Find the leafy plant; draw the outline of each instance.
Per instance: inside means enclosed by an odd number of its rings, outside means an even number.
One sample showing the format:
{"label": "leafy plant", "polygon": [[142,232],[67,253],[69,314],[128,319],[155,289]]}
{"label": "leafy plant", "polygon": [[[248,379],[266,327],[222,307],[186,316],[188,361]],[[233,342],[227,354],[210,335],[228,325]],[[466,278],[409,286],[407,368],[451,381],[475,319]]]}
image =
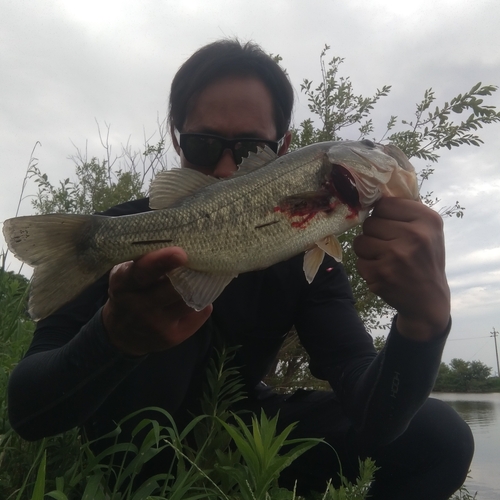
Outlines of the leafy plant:
{"label": "leafy plant", "polygon": [[[278,434],[277,427],[279,416],[269,419],[263,412],[259,419],[253,415],[250,428],[244,419],[230,411],[230,406],[240,400],[243,396],[237,371],[227,365],[233,356],[232,350],[221,349],[208,368],[206,390],[203,397],[203,407],[206,414],[197,416],[182,430],[178,429],[174,419],[162,408],[148,408],[128,416],[120,422],[113,431],[93,442],[81,442],[77,428],[64,434],[29,444],[10,431],[1,439],[0,455],[4,461],[1,476],[0,498],[32,499],[51,498],[58,500],[89,499],[98,500],[126,500],[159,499],[180,500],[211,499],[243,500],[270,499],[299,499],[294,492],[279,487],[278,480],[281,471],[295,459],[320,441],[316,439],[289,439],[293,424]],[[336,496],[336,490],[329,486],[325,498],[358,499],[361,491],[367,491],[375,469],[367,462],[361,466],[361,476],[355,487],[342,479],[341,496]],[[170,463],[166,462],[164,471],[138,483],[137,479],[146,464],[167,449],[173,450],[176,459]],[[153,418],[141,418],[134,428],[131,441],[119,439],[123,428],[129,420],[152,411],[168,424],[161,425]],[[97,454],[93,451],[99,441],[114,443]],[[196,435],[204,440],[193,445],[192,437]]]}
{"label": "leafy plant", "polygon": [[[238,451],[237,456],[243,460],[235,463],[235,454],[230,450],[225,454],[219,451],[217,455],[221,464],[217,467],[222,468],[235,482],[239,489],[242,500],[264,500],[271,485],[277,488],[279,473],[303,453],[317,444],[321,440],[311,439],[299,439],[287,440],[288,436],[296,425],[290,425],[277,436],[276,431],[278,416],[269,420],[262,410],[259,423],[256,416],[252,416],[252,432],[241,418],[235,415],[236,425],[221,421],[222,425],[233,440]],[[279,454],[284,445],[294,445],[290,451]]]}
{"label": "leafy plant", "polygon": [[468,488],[464,485],[453,495],[451,496],[449,500],[476,500],[477,498],[477,491],[473,494],[469,492]]}
{"label": "leafy plant", "polygon": [[363,500],[368,497],[369,499],[369,487],[377,469],[374,461],[368,458],[364,461],[359,460],[360,474],[354,485],[345,478],[346,477],[341,476],[341,485],[337,490],[330,484],[328,485],[327,490],[321,498],[324,500]]}
{"label": "leafy plant", "polygon": [[[318,85],[308,79],[303,80],[301,90],[306,96],[311,117],[301,122],[293,131],[291,150],[319,141],[340,140],[357,135],[358,140],[368,138],[378,142],[390,142],[402,149],[409,158],[418,158],[436,164],[443,148],[450,149],[466,145],[479,146],[483,142],[477,132],[484,126],[500,122],[500,112],[493,106],[485,104],[485,99],[497,91],[497,86],[478,83],[469,90],[452,98],[441,105],[437,105],[437,96],[432,88],[425,90],[422,100],[416,107],[414,119],[400,119],[394,115],[390,116],[385,131],[377,136],[370,114],[381,99],[389,95],[392,86],[384,85],[368,97],[356,93],[350,77],[341,75],[340,69],[344,59],[337,57],[326,60],[330,47],[326,44],[320,55],[320,79]],[[352,241],[362,231],[359,226],[340,236],[343,252],[343,264],[349,277],[356,303],[356,308],[369,332],[387,325],[395,311],[368,289],[365,282],[359,275],[356,268],[357,257],[352,250]],[[278,385],[289,377],[289,373],[294,370],[303,375],[301,382],[303,386],[314,387],[317,382],[303,365],[298,366],[298,360],[307,364],[307,355],[300,345],[291,340],[282,349],[269,379]],[[428,164],[419,173],[422,202],[436,209],[444,217],[463,217],[465,208],[457,201],[439,208],[441,201],[432,191],[424,192],[423,186],[436,170]]]}
{"label": "leafy plant", "polygon": [[0,257],[0,346],[0,436],[8,431],[10,427],[7,416],[7,382],[10,374],[17,363],[24,353],[32,336],[34,325],[27,313],[28,281],[24,276],[5,270],[5,252]]}
{"label": "leafy plant", "polygon": [[[376,103],[390,92],[391,86],[384,86],[371,97],[366,97],[354,94],[353,85],[349,77],[339,76],[339,68],[345,59],[338,57],[334,57],[326,63],[325,58],[330,47],[326,44],[320,56],[321,82],[314,88],[312,80],[304,79],[300,89],[307,97],[309,110],[315,119],[309,118],[302,122],[299,128],[293,130],[293,136],[292,149],[303,147],[316,142],[342,140],[341,131],[356,124],[360,133],[360,138],[364,138],[374,130],[372,120],[368,118]],[[315,125],[315,120],[319,121],[319,125]]]}
{"label": "leafy plant", "polygon": [[440,392],[493,392],[500,390],[500,379],[497,377],[491,377],[491,373],[492,369],[480,361],[467,361],[457,358],[453,358],[449,365],[441,363],[436,382],[433,390]]}
{"label": "leafy plant", "polygon": [[158,125],[159,138],[155,144],[150,144],[151,137],[146,139],[143,151],[132,151],[129,145],[122,146],[121,154],[114,156],[112,146],[109,142],[110,126],[104,138],[98,125],[99,137],[105,153],[105,158],[101,160],[96,157],[88,158],[86,153],[77,148],[76,154],[69,157],[75,164],[76,180],[66,179],[59,181],[59,186],[52,184],[47,174],[40,170],[36,161],[30,163],[28,170],[28,177],[34,180],[37,186],[37,194],[32,203],[37,213],[45,214],[52,213],[68,213],[91,214],[121,203],[146,196],[150,180],[158,171],[166,168],[166,150],[165,145],[166,123],[161,121]]}

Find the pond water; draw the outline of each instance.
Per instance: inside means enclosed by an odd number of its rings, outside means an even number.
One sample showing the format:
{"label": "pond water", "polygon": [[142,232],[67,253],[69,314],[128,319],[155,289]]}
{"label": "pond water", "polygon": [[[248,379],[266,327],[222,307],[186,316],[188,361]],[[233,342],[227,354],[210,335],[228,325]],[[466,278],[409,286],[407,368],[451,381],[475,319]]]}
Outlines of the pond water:
{"label": "pond water", "polygon": [[433,393],[431,396],[446,402],[454,408],[470,426],[475,440],[475,452],[469,476],[465,484],[471,494],[477,492],[477,500],[500,500],[500,393],[478,394],[446,393]]}

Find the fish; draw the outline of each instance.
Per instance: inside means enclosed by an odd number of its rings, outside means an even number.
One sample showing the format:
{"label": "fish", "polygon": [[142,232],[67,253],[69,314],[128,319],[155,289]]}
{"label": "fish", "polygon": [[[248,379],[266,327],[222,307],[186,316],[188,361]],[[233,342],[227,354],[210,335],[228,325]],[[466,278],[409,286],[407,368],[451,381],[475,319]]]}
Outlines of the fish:
{"label": "fish", "polygon": [[331,141],[312,144],[279,157],[267,147],[249,155],[231,177],[220,179],[184,167],[160,172],[152,182],[149,199],[151,212],[114,217],[99,215],[53,214],[15,217],[4,221],[3,231],[9,250],[19,259],[34,268],[29,299],[29,313],[34,320],[43,319],[73,299],[117,264],[135,259],[157,249],[174,246],[183,248],[187,255],[187,264],[168,273],[172,285],[190,307],[199,311],[215,300],[232,280],[242,273],[266,268],[304,252],[304,274],[308,282],[312,283],[326,252],[340,262],[343,251],[337,237],[362,222],[378,200],[386,195],[419,200],[419,188],[415,169],[402,151],[395,146],[362,141]]}

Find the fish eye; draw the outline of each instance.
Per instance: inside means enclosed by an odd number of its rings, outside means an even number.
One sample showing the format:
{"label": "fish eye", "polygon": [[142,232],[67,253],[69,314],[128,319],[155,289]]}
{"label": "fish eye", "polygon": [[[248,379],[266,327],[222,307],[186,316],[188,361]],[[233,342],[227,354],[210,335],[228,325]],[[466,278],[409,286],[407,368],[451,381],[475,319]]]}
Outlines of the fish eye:
{"label": "fish eye", "polygon": [[375,148],[376,146],[376,144],[372,141],[367,139],[363,139],[363,140],[359,141],[366,146],[371,148]]}

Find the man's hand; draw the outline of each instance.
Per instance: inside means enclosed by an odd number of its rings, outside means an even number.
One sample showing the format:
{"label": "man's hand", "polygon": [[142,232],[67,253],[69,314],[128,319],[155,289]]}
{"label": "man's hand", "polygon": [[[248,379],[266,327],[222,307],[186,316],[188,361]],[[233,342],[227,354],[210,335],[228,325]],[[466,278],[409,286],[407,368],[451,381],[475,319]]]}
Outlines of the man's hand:
{"label": "man's hand", "polygon": [[171,348],[181,343],[195,333],[210,316],[212,309],[211,305],[198,312],[186,305],[171,284],[166,274],[174,269],[187,263],[187,256],[181,248],[171,247],[149,253],[136,260],[117,265],[111,272],[109,282],[109,298],[103,309],[102,316],[104,325],[112,344],[126,354],[138,356]]}
{"label": "man's hand", "polygon": [[353,248],[358,257],[357,268],[361,276],[365,279],[370,290],[379,296],[398,311],[397,328],[402,335],[417,340],[429,340],[445,331],[450,318],[450,294],[445,272],[445,253],[442,218],[434,211],[419,202],[398,198],[383,198],[376,205],[372,213],[363,223],[363,233],[354,240]]}

